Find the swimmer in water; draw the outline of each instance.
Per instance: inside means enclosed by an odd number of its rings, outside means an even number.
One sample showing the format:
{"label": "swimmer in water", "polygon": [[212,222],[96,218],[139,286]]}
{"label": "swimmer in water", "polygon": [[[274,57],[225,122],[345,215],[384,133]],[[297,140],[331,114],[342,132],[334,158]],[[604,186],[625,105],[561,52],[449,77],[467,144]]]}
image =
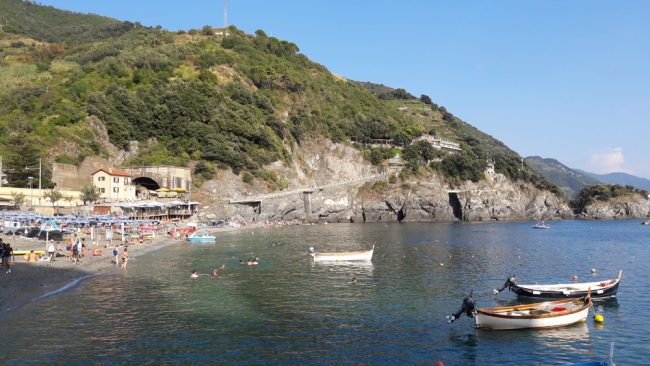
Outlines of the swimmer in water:
{"label": "swimmer in water", "polygon": [[357,277],[353,277],[351,283],[354,284],[358,284],[358,282],[356,278]]}
{"label": "swimmer in water", "polygon": [[193,270],[191,276],[192,279],[197,278],[200,276],[198,275],[196,270]]}

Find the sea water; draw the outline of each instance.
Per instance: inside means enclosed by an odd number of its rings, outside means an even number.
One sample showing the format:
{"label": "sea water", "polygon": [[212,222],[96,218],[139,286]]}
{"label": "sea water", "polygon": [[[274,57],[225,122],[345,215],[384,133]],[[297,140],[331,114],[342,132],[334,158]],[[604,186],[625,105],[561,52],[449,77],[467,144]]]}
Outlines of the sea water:
{"label": "sea water", "polygon": [[[279,365],[328,364],[431,364],[439,359],[448,365],[551,365],[607,358],[611,341],[615,343],[615,360],[622,365],[647,365],[650,358],[650,318],[648,314],[650,228],[637,221],[553,221],[551,230],[533,230],[531,222],[501,223],[474,223],[342,224],[246,230],[219,234],[216,244],[177,244],[129,261],[128,271],[112,269],[69,290],[0,315],[0,364],[16,365],[33,364],[275,364]],[[521,283],[568,283],[575,274],[581,282],[615,278],[621,268],[624,276],[616,298],[596,302],[596,310],[606,318],[601,326],[588,317],[587,322],[557,329],[501,331],[477,330],[465,315],[450,325],[444,317],[459,308],[463,298],[472,290],[479,307],[501,306],[523,302],[508,290],[495,297],[490,291],[514,274]],[[307,253],[312,245],[318,252],[368,249],[374,244],[376,249],[371,264],[315,264]],[[258,266],[239,265],[239,261],[255,256],[261,257]],[[227,267],[215,279],[208,274],[222,263]],[[189,277],[193,269],[202,274],[197,280]]]}

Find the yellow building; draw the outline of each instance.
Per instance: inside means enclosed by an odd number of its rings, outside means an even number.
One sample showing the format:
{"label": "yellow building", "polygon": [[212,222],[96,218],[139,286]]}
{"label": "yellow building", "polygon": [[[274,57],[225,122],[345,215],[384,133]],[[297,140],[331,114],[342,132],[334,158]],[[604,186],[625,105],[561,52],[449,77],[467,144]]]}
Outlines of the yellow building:
{"label": "yellow building", "polygon": [[136,188],[131,181],[131,176],[127,171],[119,169],[102,168],[92,173],[92,183],[99,189],[100,197],[102,200],[110,202],[127,201],[131,201],[136,199]]}

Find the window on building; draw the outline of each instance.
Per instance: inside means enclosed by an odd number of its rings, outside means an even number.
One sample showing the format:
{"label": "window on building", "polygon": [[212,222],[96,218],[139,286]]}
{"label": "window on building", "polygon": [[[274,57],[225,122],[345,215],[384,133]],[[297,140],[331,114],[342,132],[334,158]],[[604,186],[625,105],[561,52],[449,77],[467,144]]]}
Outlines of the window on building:
{"label": "window on building", "polygon": [[101,193],[105,193],[105,188],[99,188],[100,192]]}
{"label": "window on building", "polygon": [[113,177],[113,182],[115,183],[119,183],[119,177]]}
{"label": "window on building", "polygon": [[119,187],[113,187],[113,192],[115,193],[119,193]]}
{"label": "window on building", "polygon": [[98,179],[98,181],[105,181],[105,177],[103,176],[99,176]]}

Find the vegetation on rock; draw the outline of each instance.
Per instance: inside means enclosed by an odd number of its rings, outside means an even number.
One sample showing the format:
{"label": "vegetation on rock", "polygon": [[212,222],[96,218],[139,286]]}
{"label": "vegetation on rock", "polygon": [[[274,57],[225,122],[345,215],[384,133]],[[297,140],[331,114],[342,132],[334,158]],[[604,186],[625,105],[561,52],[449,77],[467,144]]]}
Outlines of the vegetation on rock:
{"label": "vegetation on rock", "polygon": [[[521,157],[502,143],[462,121],[424,95],[417,98],[405,91],[369,83],[352,82],[333,75],[324,67],[307,59],[295,44],[272,37],[260,30],[251,35],[235,28],[217,29],[207,26],[201,29],[175,33],[103,17],[71,13],[16,0],[0,0],[0,13],[12,15],[11,25],[0,36],[0,154],[15,172],[9,175],[11,185],[26,186],[26,174],[17,172],[44,155],[50,161],[73,162],[86,155],[106,154],[107,149],[100,142],[96,121],[104,125],[112,144],[127,151],[134,140],[144,146],[130,164],[165,164],[186,166],[195,161],[195,173],[209,180],[215,168],[231,168],[235,175],[245,171],[244,179],[249,182],[255,177],[266,180],[270,188],[281,189],[287,183],[264,168],[273,161],[292,161],[291,147],[310,137],[328,138],[336,142],[390,140],[403,147],[408,172],[415,174],[421,169],[434,169],[456,181],[479,180],[488,161],[493,160],[497,171],[511,178],[534,182],[539,187],[560,193],[556,187],[521,163]],[[409,145],[412,140],[425,133],[460,142],[463,152],[449,156],[422,144]],[[363,145],[364,155],[376,165],[400,153],[398,148],[378,149]],[[76,152],[58,152],[57,148],[62,142]],[[47,168],[43,184],[52,187]]]}

